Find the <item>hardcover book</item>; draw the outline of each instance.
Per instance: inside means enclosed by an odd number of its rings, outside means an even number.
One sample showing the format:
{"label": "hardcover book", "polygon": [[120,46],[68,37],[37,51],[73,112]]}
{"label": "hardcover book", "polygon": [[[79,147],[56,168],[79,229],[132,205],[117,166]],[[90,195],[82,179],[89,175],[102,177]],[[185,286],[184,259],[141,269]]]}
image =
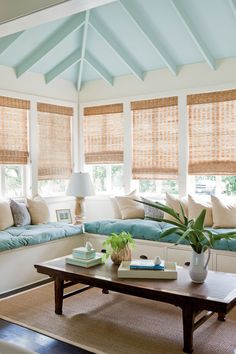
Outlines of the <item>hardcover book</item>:
{"label": "hardcover book", "polygon": [[132,260],[130,263],[130,269],[135,269],[152,270],[164,270],[165,268],[164,260],[163,262],[162,260],[160,264],[155,264],[153,260],[139,259],[135,260]]}

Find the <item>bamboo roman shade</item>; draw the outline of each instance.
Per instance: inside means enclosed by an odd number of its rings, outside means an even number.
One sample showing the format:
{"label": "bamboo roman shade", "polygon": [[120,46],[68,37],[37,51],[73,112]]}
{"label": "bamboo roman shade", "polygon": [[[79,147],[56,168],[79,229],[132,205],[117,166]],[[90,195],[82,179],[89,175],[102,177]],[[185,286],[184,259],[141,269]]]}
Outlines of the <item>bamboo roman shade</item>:
{"label": "bamboo roman shade", "polygon": [[133,122],[133,164],[132,173],[134,179],[151,179],[176,178],[178,174],[178,126],[179,122],[178,109],[178,97],[168,97],[170,98],[165,98],[132,102],[131,106]]}
{"label": "bamboo roman shade", "polygon": [[191,95],[187,96],[189,128],[189,174],[198,175],[236,175],[236,90],[223,91]]}
{"label": "bamboo roman shade", "polygon": [[123,104],[111,104],[113,105],[108,105],[92,107],[88,107],[84,109],[84,122],[83,126],[84,136],[85,162],[87,164],[100,164],[123,163],[124,139]]}
{"label": "bamboo roman shade", "polygon": [[25,100],[18,99],[7,97],[0,96],[0,164],[27,164],[29,156],[28,145],[28,111],[30,107],[30,102]]}
{"label": "bamboo roman shade", "polygon": [[71,147],[71,126],[73,113],[73,109],[69,107],[60,106],[41,103],[38,103],[37,107],[38,113],[38,131],[39,147],[38,170],[38,180],[61,179],[66,179],[70,177],[72,170]]}

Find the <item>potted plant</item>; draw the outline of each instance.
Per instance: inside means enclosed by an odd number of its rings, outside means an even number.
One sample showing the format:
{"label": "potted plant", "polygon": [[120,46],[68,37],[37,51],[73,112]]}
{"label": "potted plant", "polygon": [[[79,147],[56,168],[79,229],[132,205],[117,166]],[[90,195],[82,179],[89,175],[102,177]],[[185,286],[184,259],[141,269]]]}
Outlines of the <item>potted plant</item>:
{"label": "potted plant", "polygon": [[111,233],[108,237],[103,243],[103,247],[104,246],[106,250],[106,254],[107,258],[110,256],[115,265],[119,265],[122,261],[126,260],[127,261],[131,260],[131,247],[133,247],[135,243],[130,233],[124,231],[119,234],[115,233]]}
{"label": "potted plant", "polygon": [[[172,216],[174,220],[170,220],[158,218],[148,218],[155,221],[164,222],[174,225],[173,226],[163,231],[160,237],[161,239],[173,233],[180,235],[176,245],[180,244],[183,240],[187,240],[192,249],[192,256],[190,264],[190,276],[193,281],[199,283],[204,282],[207,275],[207,267],[210,257],[210,248],[212,248],[217,240],[224,239],[236,238],[236,232],[231,232],[222,234],[218,234],[215,232],[204,227],[204,223],[206,212],[205,208],[196,219],[188,219],[184,212],[182,205],[180,203],[181,213],[179,214],[173,209],[159,202],[151,202],[136,200],[136,201],[161,210],[166,213]],[[206,260],[205,254],[208,250],[208,256]]]}

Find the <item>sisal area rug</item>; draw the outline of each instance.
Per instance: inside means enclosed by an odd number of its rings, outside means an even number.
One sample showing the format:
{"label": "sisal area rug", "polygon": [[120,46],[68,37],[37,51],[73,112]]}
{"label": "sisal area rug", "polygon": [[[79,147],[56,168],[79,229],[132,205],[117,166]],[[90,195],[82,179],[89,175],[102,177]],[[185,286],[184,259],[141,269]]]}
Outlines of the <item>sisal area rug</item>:
{"label": "sisal area rug", "polygon": [[[65,299],[63,309],[64,314],[60,316],[54,313],[54,301],[53,286],[51,283],[5,299],[0,300],[0,317],[50,336],[89,350],[95,353],[118,354],[182,354],[182,325],[181,310],[174,306],[153,301],[110,292],[110,294],[102,294],[101,290],[94,288],[75,296]],[[194,354],[233,354],[236,347],[236,307],[228,316],[226,322],[218,322],[215,315],[194,332]]]}

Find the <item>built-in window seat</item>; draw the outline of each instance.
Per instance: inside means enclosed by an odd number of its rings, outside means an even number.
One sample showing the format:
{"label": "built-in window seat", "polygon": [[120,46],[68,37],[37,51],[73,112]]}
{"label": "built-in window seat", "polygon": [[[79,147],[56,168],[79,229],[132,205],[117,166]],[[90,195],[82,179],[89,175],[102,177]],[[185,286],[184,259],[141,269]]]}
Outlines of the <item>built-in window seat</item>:
{"label": "built-in window seat", "polygon": [[0,287],[0,293],[6,292],[16,288],[22,287],[42,279],[42,274],[37,273],[33,264],[69,254],[73,248],[84,244],[83,228],[79,225],[70,225],[63,223],[56,223],[50,223],[35,225],[29,225],[17,227],[12,226],[0,232],[0,276],[1,280]]}
{"label": "built-in window seat", "polygon": [[[107,236],[113,232],[118,233],[122,231],[130,232],[136,241],[136,245],[132,252],[134,257],[140,257],[140,255],[145,255],[152,258],[158,255],[162,258],[169,261],[176,261],[178,265],[183,265],[191,259],[191,248],[187,244],[187,240],[177,246],[175,244],[179,236],[174,233],[164,238],[160,239],[161,232],[165,229],[171,227],[171,225],[166,223],[140,219],[128,219],[124,220],[118,219],[113,219],[109,220],[102,220],[85,223],[86,239],[92,243],[97,250],[100,250],[104,247],[102,245]],[[209,265],[210,269],[219,271],[232,272],[236,273],[236,239],[223,239],[215,242],[214,249],[211,250],[211,257]],[[214,232],[220,233],[236,231],[236,229],[222,229],[214,229]]]}

